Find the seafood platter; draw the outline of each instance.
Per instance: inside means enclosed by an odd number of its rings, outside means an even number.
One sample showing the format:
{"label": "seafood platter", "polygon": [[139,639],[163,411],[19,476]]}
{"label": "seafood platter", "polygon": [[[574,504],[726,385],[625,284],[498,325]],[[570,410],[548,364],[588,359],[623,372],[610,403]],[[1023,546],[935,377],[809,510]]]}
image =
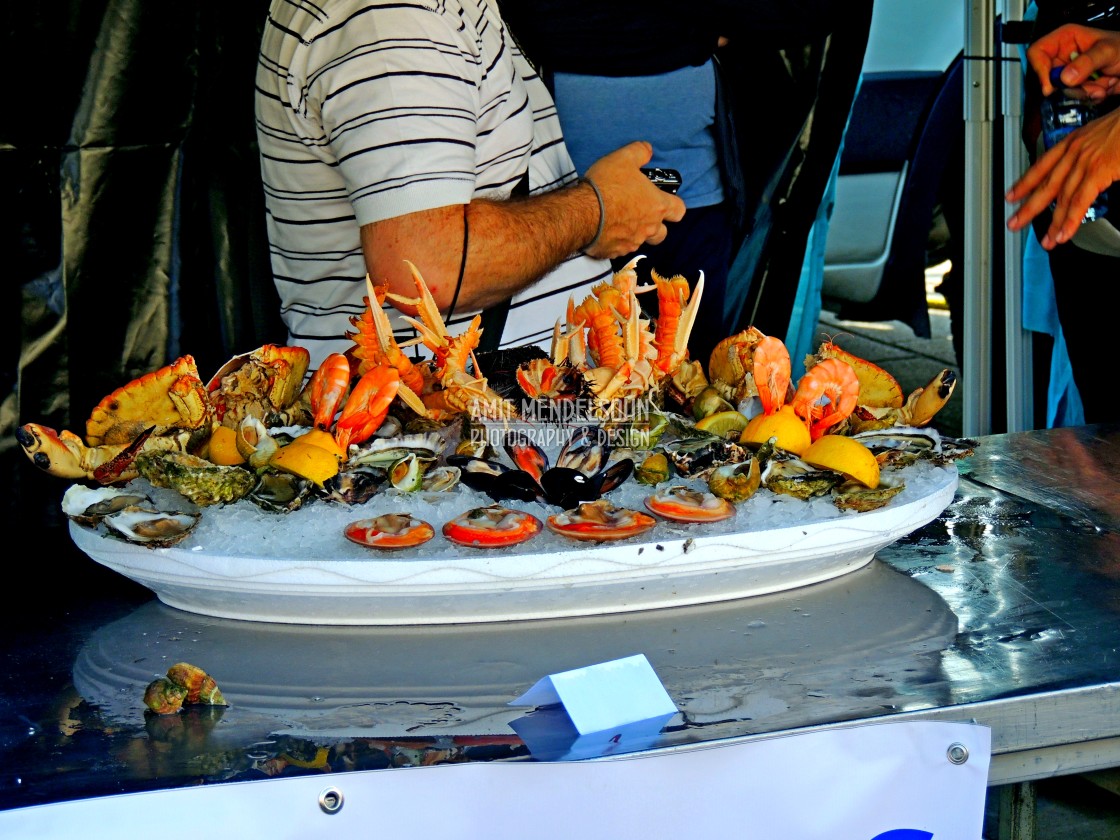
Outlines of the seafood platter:
{"label": "seafood platter", "polygon": [[[805,375],[793,382],[791,358],[783,342],[753,327],[720,341],[706,364],[688,357],[687,340],[704,287],[674,276],[640,287],[632,263],[568,309],[555,324],[550,352],[530,346],[479,356],[480,318],[458,335],[450,334],[418,270],[412,268],[417,297],[401,298],[367,281],[366,311],[352,319],[348,351],[327,356],[312,372],[305,347],[266,345],[231,360],[206,381],[188,354],[119,388],[94,407],[83,435],[28,422],[17,430],[18,443],[36,466],[71,483],[61,497],[74,543],[92,559],[146,586],[169,606],[211,616],[285,623],[378,625],[447,624],[606,614],[728,600],[783,590],[833,578],[867,565],[876,551],[939,516],[958,486],[955,460],[970,454],[976,442],[943,437],[929,424],[956,388],[952,370],[906,396],[890,373],[827,340],[805,360]],[[394,336],[384,307],[387,301],[413,305],[419,355]],[[650,292],[657,296],[659,317],[645,318],[637,295]]]}

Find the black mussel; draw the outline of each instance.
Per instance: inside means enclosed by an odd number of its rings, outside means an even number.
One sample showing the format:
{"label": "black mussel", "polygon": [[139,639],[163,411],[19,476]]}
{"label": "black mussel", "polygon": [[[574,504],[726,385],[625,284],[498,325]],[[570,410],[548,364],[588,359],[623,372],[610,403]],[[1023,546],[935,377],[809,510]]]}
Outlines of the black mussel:
{"label": "black mussel", "polygon": [[596,475],[595,479],[599,486],[599,494],[604,495],[622,484],[634,473],[635,467],[634,461],[629,458],[623,458],[613,463]]}
{"label": "black mussel", "polygon": [[588,476],[596,474],[606,464],[610,454],[609,433],[600,426],[583,426],[573,432],[572,436],[562,449],[557,459],[557,466],[575,469]]}
{"label": "black mussel", "polygon": [[527,431],[509,431],[505,437],[503,445],[506,452],[514,464],[520,469],[528,473],[539,482],[543,473],[549,469],[549,461],[545,452],[531,440],[531,436]]}
{"label": "black mussel", "polygon": [[543,474],[541,484],[548,502],[565,510],[577,507],[580,503],[597,500],[601,495],[595,480],[574,469],[563,467],[554,467]]}
{"label": "black mussel", "polygon": [[532,501],[541,499],[545,494],[533,476],[523,470],[511,468],[499,463],[475,457],[459,455],[451,455],[446,458],[448,465],[457,467],[461,470],[460,481],[467,486],[484,493],[496,501],[511,499],[523,501]]}
{"label": "black mussel", "polygon": [[632,459],[621,459],[591,476],[586,475],[578,470],[566,467],[554,467],[543,474],[541,484],[547,502],[568,511],[584,502],[593,502],[628,479],[635,469]]}

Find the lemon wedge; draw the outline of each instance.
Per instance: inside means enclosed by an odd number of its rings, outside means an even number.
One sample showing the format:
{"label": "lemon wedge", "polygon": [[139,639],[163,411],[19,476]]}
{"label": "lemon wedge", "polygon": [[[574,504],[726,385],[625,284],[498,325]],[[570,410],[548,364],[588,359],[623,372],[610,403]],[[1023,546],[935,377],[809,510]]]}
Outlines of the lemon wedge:
{"label": "lemon wedge", "polygon": [[870,449],[858,441],[846,436],[834,434],[826,434],[819,438],[801,453],[801,459],[815,467],[837,471],[872,489],[879,485],[879,465]]}
{"label": "lemon wedge", "polygon": [[791,406],[786,405],[771,414],[762,414],[754,416],[741,433],[740,442],[753,447],[760,446],[772,438],[776,438],[776,447],[800,456],[811,443],[810,433],[804,421],[796,414]]}
{"label": "lemon wedge", "polygon": [[209,441],[208,460],[215,464],[222,466],[233,466],[245,463],[246,459],[238,450],[236,440],[237,434],[233,428],[219,425],[212,433]]}
{"label": "lemon wedge", "polygon": [[296,439],[306,444],[317,446],[324,449],[340,458],[344,458],[345,454],[333,436],[327,431],[320,429],[311,429]]}
{"label": "lemon wedge", "polygon": [[341,459],[335,454],[311,442],[304,441],[304,435],[278,450],[269,458],[269,466],[282,471],[291,473],[308,479],[320,486],[339,472]]}
{"label": "lemon wedge", "polygon": [[724,438],[738,439],[748,423],[748,419],[741,413],[735,410],[727,410],[714,413],[702,418],[696,422],[696,429]]}

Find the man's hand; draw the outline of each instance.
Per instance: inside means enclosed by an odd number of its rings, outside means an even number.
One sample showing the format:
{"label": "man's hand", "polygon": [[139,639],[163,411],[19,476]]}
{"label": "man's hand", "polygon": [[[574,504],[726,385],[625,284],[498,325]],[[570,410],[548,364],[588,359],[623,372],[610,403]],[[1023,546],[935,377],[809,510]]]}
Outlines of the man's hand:
{"label": "man's hand", "polygon": [[652,159],[652,147],[646,141],[635,141],[601,158],[592,165],[584,175],[598,187],[605,209],[602,234],[584,250],[590,257],[613,258],[631,253],[643,244],[659,244],[667,235],[666,222],[678,222],[686,212],[682,199],[655,187],[640,169]]}
{"label": "man's hand", "polygon": [[[1018,232],[1050,206],[1054,206],[1052,221],[1039,242],[1047,251],[1071,239],[1077,231],[1088,209],[1099,194],[1120,178],[1120,109],[1094,120],[1072,132],[1043,154],[1008,191],[1005,197],[1008,202],[1021,202],[1019,209],[1008,219],[1007,228]],[[1070,87],[1078,86],[1093,99],[1101,99],[1115,89],[1120,80],[1120,34],[1068,23],[1041,38],[1028,49],[1028,60],[1039,78],[1044,96],[1055,90],[1048,77],[1052,68],[1061,66],[1061,84]]]}
{"label": "man's hand", "polygon": [[1042,36],[1029,47],[1027,53],[1028,62],[1039,78],[1043,95],[1048,96],[1055,89],[1050,80],[1051,69],[1062,66],[1060,81],[1066,87],[1079,87],[1091,98],[1099,100],[1114,92],[1120,82],[1120,34],[1076,24],[1066,24]]}

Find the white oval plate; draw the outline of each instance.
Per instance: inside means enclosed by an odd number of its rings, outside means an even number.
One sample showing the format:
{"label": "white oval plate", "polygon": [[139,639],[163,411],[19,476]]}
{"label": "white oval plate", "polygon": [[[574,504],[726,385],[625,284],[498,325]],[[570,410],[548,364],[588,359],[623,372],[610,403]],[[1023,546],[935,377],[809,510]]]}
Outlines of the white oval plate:
{"label": "white oval plate", "polygon": [[[740,506],[734,518],[710,525],[663,523],[633,540],[599,545],[575,542],[547,532],[524,544],[506,549],[468,549],[437,538],[413,552],[380,553],[352,544],[342,535],[345,523],[371,514],[372,508],[317,503],[290,514],[264,514],[247,502],[205,511],[202,521],[184,543],[155,550],[128,543],[72,521],[69,528],[75,544],[93,559],[152,590],[165,604],[195,613],[252,621],[339,625],[423,625],[505,621],[605,614],[723,601],[781,591],[837,577],[867,565],[877,551],[936,518],[951,502],[959,479],[955,468],[920,464],[905,471],[906,489],[883,508],[865,513],[840,512],[825,498],[808,503],[762,491]],[[405,496],[377,496],[377,505],[440,522],[481,503],[472,492],[443,499],[436,508],[421,509],[421,501]],[[549,512],[534,504],[513,505],[542,517]],[[631,493],[649,493],[632,482]]]}

